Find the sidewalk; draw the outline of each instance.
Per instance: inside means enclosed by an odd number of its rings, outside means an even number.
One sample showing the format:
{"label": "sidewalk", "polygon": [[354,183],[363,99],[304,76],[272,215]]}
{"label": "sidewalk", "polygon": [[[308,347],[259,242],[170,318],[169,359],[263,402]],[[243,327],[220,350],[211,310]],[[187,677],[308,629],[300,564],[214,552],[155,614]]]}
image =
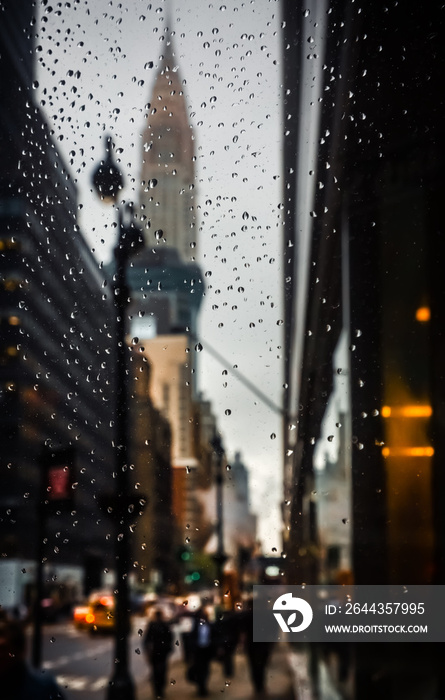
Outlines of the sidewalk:
{"label": "sidewalk", "polygon": [[[221,700],[222,694],[229,700],[252,700],[256,698],[250,679],[246,656],[239,652],[235,657],[235,673],[233,678],[226,680],[223,675],[221,663],[212,662],[209,684],[209,700]],[[292,686],[292,678],[287,656],[287,648],[283,645],[276,645],[268,666],[266,674],[266,683],[267,693],[262,698],[269,700],[296,700]],[[198,697],[196,686],[186,681],[186,666],[181,660],[171,663],[168,674],[168,682],[165,695],[165,700],[191,700]],[[146,680],[138,684],[137,693],[137,700],[153,700],[154,696],[147,675]]]}

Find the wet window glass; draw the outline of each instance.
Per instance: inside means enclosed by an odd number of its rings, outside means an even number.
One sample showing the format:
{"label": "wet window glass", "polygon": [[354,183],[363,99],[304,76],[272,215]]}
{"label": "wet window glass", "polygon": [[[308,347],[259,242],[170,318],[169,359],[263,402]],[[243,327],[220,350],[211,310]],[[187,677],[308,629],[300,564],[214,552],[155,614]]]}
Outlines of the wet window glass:
{"label": "wet window glass", "polygon": [[30,687],[45,697],[127,699],[157,697],[244,697],[436,700],[445,696],[439,644],[296,643],[287,631],[278,644],[255,642],[252,608],[258,586],[311,586],[411,585],[438,586],[444,581],[442,315],[441,214],[444,96],[443,9],[337,1],[248,0],[212,3],[195,0],[0,0],[0,521],[0,680],[11,698],[29,697]]}

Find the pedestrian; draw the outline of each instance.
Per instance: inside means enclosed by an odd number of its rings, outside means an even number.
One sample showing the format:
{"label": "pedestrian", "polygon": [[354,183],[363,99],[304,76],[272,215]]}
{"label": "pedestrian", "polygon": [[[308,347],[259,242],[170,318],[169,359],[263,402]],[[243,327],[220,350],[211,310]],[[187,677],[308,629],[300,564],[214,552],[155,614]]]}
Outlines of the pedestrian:
{"label": "pedestrian", "polygon": [[23,625],[16,620],[2,619],[0,623],[0,691],[2,700],[59,700],[64,698],[61,690],[55,680],[50,674],[30,668],[26,661],[26,638]]}
{"label": "pedestrian", "polygon": [[234,655],[238,643],[239,633],[239,625],[238,614],[232,611],[224,611],[215,627],[216,649],[216,659],[221,662],[225,678],[228,679],[234,677]]}
{"label": "pedestrian", "polygon": [[259,700],[265,697],[266,687],[266,674],[267,666],[272,650],[272,644],[268,642],[259,642],[255,643],[253,640],[253,600],[247,601],[247,610],[241,614],[242,633],[244,640],[244,648],[247,658],[251,679],[255,692],[255,697]]}
{"label": "pedestrian", "polygon": [[210,622],[207,612],[204,608],[200,608],[196,614],[191,632],[190,640],[191,644],[191,664],[188,670],[188,679],[194,682],[198,685],[198,693],[200,697],[204,697],[208,696],[208,680],[210,669],[210,664],[214,650],[214,631]]}
{"label": "pedestrian", "polygon": [[162,611],[158,609],[155,611],[154,618],[148,625],[143,640],[143,644],[146,656],[151,669],[151,676],[155,698],[163,698],[165,691],[168,657],[172,650],[172,633],[169,625],[164,619]]}

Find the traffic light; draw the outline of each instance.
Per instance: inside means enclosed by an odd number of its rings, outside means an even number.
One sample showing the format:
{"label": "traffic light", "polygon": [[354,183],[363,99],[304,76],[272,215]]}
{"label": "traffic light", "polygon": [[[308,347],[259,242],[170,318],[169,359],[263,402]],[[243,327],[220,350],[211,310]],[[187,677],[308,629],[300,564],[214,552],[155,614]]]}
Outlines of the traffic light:
{"label": "traffic light", "polygon": [[188,548],[186,547],[180,547],[178,551],[178,557],[179,561],[183,562],[187,562],[191,560],[192,556],[192,554]]}
{"label": "traffic light", "polygon": [[74,479],[75,453],[74,449],[70,446],[65,448],[51,448],[45,447],[42,453],[41,458],[43,496],[47,504],[59,508],[71,508],[73,503],[73,498],[74,494],[73,487]]}

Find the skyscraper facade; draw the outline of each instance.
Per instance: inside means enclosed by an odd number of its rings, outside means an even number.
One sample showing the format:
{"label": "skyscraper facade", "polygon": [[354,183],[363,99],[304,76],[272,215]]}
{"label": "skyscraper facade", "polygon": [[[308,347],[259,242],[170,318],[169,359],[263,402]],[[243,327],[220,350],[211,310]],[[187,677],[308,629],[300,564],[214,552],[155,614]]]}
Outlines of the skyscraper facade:
{"label": "skyscraper facade", "polygon": [[145,234],[148,247],[161,241],[176,251],[183,262],[194,261],[197,253],[197,232],[195,206],[196,199],[194,134],[189,119],[185,97],[178,67],[173,53],[172,44],[168,42],[165,55],[151,95],[145,129],[143,133],[143,157],[141,174],[140,205],[142,218],[146,222]]}
{"label": "skyscraper facade", "polygon": [[[59,582],[64,580],[63,570],[79,585],[89,587],[100,585],[104,566],[111,564],[111,545],[106,537],[110,525],[99,508],[99,495],[112,489],[113,433],[110,420],[113,407],[113,308],[110,300],[103,297],[104,277],[77,225],[77,191],[40,110],[33,100],[33,3],[2,1],[0,31],[0,152],[2,156],[0,179],[0,510],[0,549],[4,560],[35,559],[42,539],[38,534],[39,511],[46,464],[42,456],[44,447],[71,451],[70,464],[58,465],[70,469],[66,505],[48,515],[45,532],[47,547],[44,554],[50,567],[59,573]],[[66,473],[61,469],[59,487]]]}
{"label": "skyscraper facade", "polygon": [[[354,584],[428,584],[444,582],[444,374],[443,370],[444,324],[443,259],[439,252],[443,225],[443,120],[444,20],[442,8],[390,5],[381,12],[372,2],[357,8],[354,3],[315,1],[308,10],[304,3],[284,2],[286,126],[285,147],[286,211],[285,270],[286,308],[286,392],[285,453],[286,457],[285,530],[289,581],[317,583],[320,579],[320,535],[315,477],[316,456],[342,440],[341,424],[348,423],[348,489],[338,489],[342,482],[337,477],[338,515],[351,528],[350,557]],[[407,644],[356,644],[349,669],[355,685],[354,698],[423,698],[436,683],[440,689],[430,696],[444,697],[443,661],[423,644],[410,651]],[[334,392],[340,375],[346,378],[342,394]]]}
{"label": "skyscraper facade", "polygon": [[187,105],[172,45],[169,41],[151,94],[142,141],[140,188],[138,207],[146,243],[145,248],[134,257],[128,272],[131,295],[132,336],[137,337],[141,351],[151,364],[150,392],[155,408],[168,419],[171,427],[171,453],[173,472],[173,509],[180,530],[190,529],[199,522],[200,507],[195,495],[197,471],[200,467],[195,448],[194,427],[195,404],[198,400],[197,369],[199,349],[198,332],[198,316],[204,290],[200,268],[195,260],[198,247],[195,205],[195,174],[194,135],[189,119]]}

